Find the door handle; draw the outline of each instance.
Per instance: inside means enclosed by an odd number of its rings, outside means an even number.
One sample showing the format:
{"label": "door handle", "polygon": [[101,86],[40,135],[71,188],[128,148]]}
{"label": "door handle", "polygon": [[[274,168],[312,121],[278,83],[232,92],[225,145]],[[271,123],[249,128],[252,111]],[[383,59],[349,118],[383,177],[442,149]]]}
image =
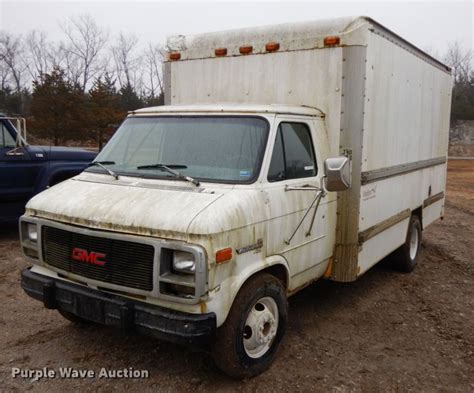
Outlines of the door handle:
{"label": "door handle", "polygon": [[318,187],[307,184],[306,185],[300,186],[290,186],[286,185],[285,187],[285,191],[320,191],[322,190]]}

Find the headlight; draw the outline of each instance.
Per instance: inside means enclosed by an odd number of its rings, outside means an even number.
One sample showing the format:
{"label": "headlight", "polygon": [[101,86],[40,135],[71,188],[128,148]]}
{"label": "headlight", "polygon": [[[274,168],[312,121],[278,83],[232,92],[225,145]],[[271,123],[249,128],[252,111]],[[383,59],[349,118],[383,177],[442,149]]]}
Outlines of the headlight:
{"label": "headlight", "polygon": [[193,254],[188,252],[174,250],[173,255],[173,270],[179,273],[190,274],[194,274],[196,265],[195,260]]}
{"label": "headlight", "polygon": [[30,241],[35,242],[38,240],[38,236],[37,225],[32,223],[27,223],[27,236]]}

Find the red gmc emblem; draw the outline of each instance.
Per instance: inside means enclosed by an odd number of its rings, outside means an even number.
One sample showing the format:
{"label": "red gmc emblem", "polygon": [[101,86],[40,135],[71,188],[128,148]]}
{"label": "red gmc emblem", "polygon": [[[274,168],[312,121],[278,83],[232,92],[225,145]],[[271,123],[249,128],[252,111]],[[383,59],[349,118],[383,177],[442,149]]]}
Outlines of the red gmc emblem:
{"label": "red gmc emblem", "polygon": [[79,248],[74,248],[72,251],[72,258],[73,260],[94,265],[100,266],[104,266],[106,262],[105,257],[106,259],[106,254],[90,251],[92,252]]}

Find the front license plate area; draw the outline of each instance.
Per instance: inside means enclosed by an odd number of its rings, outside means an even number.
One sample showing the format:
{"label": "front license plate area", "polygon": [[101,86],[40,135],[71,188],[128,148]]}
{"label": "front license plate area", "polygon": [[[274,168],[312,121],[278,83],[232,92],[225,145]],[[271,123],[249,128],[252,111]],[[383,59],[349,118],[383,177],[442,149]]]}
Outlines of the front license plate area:
{"label": "front license plate area", "polygon": [[104,323],[104,313],[103,306],[102,302],[96,299],[84,298],[77,297],[74,299],[75,307],[74,305],[75,314],[78,316],[88,320],[93,321],[100,323]]}

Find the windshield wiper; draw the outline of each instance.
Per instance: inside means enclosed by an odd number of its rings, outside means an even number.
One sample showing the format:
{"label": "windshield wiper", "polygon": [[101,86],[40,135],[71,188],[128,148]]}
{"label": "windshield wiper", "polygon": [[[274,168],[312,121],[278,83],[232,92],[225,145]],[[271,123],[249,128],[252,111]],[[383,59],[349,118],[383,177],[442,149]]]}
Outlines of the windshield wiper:
{"label": "windshield wiper", "polygon": [[199,186],[200,182],[193,178],[189,176],[184,175],[181,173],[171,168],[181,169],[185,169],[188,167],[185,165],[175,165],[169,164],[171,165],[157,164],[153,164],[151,165],[145,165],[139,166],[136,168],[140,170],[143,169],[159,169],[164,170],[172,174],[177,178],[180,179],[185,180],[192,183],[197,186]]}
{"label": "windshield wiper", "polygon": [[174,164],[152,164],[150,165],[146,165],[138,166],[137,169],[162,169],[165,167],[169,169],[186,169],[187,167],[186,165]]}
{"label": "windshield wiper", "polygon": [[91,161],[93,162],[89,163],[88,167],[94,166],[98,166],[105,170],[105,171],[117,180],[119,179],[119,178],[118,174],[113,171],[105,166],[106,165],[113,165],[116,163],[113,161]]}

